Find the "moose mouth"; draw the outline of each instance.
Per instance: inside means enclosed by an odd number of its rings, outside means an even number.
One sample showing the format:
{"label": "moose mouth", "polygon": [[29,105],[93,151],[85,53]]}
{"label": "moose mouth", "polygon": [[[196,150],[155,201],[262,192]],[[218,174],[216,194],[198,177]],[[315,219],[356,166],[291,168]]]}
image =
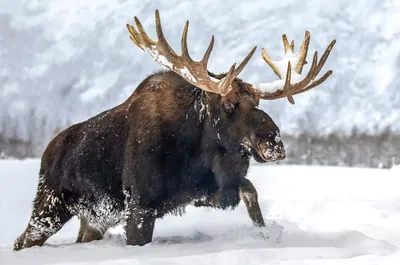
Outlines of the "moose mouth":
{"label": "moose mouth", "polygon": [[279,144],[267,142],[263,142],[259,141],[255,144],[254,144],[250,141],[244,141],[244,145],[248,147],[250,152],[257,162],[263,163],[264,162],[274,162],[278,160],[283,160],[285,157],[285,151],[282,144]]}

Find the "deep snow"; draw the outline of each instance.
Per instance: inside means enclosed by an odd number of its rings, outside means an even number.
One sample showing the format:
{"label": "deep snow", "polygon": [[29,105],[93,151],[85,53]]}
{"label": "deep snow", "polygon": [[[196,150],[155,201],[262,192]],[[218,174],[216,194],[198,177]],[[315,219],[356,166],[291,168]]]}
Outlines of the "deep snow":
{"label": "deep snow", "polygon": [[190,264],[312,264],[397,264],[400,259],[400,177],[400,168],[394,168],[390,170],[349,168],[292,166],[251,166],[249,176],[258,190],[261,206],[269,227],[261,230],[265,234],[270,234],[270,240],[260,238],[258,229],[253,229],[243,204],[234,210],[226,211],[204,208],[187,207],[187,212],[183,217],[169,216],[161,220],[157,221],[153,243],[142,247],[125,246],[121,227],[113,228],[104,240],[85,244],[74,244],[78,227],[76,218],[70,222],[43,247],[28,249],[15,253],[11,251],[13,241],[23,230],[27,223],[36,186],[39,160],[22,161],[8,160],[0,161],[0,208],[0,265],[27,264]]}

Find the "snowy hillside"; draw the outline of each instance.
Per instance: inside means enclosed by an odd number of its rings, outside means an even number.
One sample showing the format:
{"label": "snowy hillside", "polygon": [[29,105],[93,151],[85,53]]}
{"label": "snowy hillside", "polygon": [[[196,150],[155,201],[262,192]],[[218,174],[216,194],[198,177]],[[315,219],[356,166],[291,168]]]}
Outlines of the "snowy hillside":
{"label": "snowy hillside", "polygon": [[323,71],[334,70],[334,74],[325,84],[306,94],[295,97],[296,105],[292,106],[285,99],[274,102],[264,102],[263,106],[279,124],[283,131],[293,134],[309,131],[323,134],[333,131],[350,132],[354,125],[361,131],[373,133],[391,125],[396,131],[400,129],[398,106],[400,102],[398,91],[399,78],[400,16],[400,2],[392,0],[348,0],[326,1],[315,0],[305,1],[285,0],[263,1],[226,1],[204,0],[200,1],[178,0],[161,1],[127,0],[110,1],[102,0],[46,0],[42,1],[6,0],[0,2],[0,134],[13,138],[49,140],[54,132],[72,123],[80,121],[123,101],[147,75],[160,68],[147,54],[141,51],[130,42],[125,24],[132,23],[135,15],[139,16],[147,31],[154,37],[154,9],[160,10],[166,36],[175,49],[180,49],[180,38],[184,23],[188,18],[191,22],[188,36],[190,51],[195,59],[201,58],[212,35],[217,39],[210,61],[210,70],[216,72],[227,71],[232,62],[240,62],[254,45],[259,46],[256,54],[240,77],[251,82],[258,83],[277,79],[261,58],[261,48],[265,47],[274,59],[282,55],[281,35],[287,32],[289,39],[294,39],[297,49],[307,29],[311,32],[310,58],[313,50],[318,50],[320,55],[332,39],[338,40]]}
{"label": "snowy hillside", "polygon": [[194,264],[316,264],[364,264],[397,264],[400,257],[400,215],[399,168],[390,170],[322,167],[290,166],[253,166],[250,170],[249,177],[258,189],[260,205],[270,227],[261,231],[266,235],[270,235],[271,240],[264,240],[258,236],[259,230],[252,227],[242,202],[237,209],[230,211],[188,207],[187,212],[183,217],[169,216],[156,222],[154,242],[143,247],[129,247],[125,245],[120,227],[113,229],[104,240],[82,244],[75,244],[79,224],[75,219],[70,222],[43,247],[27,249],[16,253],[11,251],[14,239],[23,231],[29,218],[31,203],[36,188],[39,160],[27,160],[23,161],[2,160],[0,166],[0,265],[49,264]]}

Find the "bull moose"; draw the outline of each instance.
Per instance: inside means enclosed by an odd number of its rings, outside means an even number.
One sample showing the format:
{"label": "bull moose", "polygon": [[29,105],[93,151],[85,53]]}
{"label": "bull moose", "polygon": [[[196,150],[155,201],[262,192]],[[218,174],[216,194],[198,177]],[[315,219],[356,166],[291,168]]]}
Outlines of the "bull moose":
{"label": "bull moose", "polygon": [[[252,57],[257,47],[253,48],[237,68],[235,63],[226,73],[215,74],[207,70],[208,60],[214,44],[214,35],[201,61],[195,61],[190,57],[187,46],[188,20],[184,28],[181,42],[182,54],[178,55],[167,42],[162,31],[159,12],[155,10],[155,23],[158,41],[154,41],[146,33],[137,17],[133,18],[137,27],[127,24],[131,39],[136,46],[150,54],[157,62],[169,69],[154,73],[143,80],[125,102],[64,130],[52,139],[42,155],[37,190],[30,219],[25,230],[15,241],[14,250],[43,245],[48,238],[54,234],[75,215],[82,221],[76,242],[88,242],[101,239],[108,228],[120,224],[124,225],[127,245],[143,245],[151,242],[156,219],[168,214],[182,213],[186,205],[213,207],[221,209],[235,208],[242,199],[247,209],[249,216],[255,226],[265,226],[255,187],[246,177],[251,157],[261,163],[285,159],[285,152],[279,129],[267,113],[258,108],[260,100],[270,100],[287,97],[294,104],[293,95],[305,92],[322,83],[332,74],[331,70],[315,81],[336,41],[330,43],[319,62],[315,53],[308,74],[298,82],[291,85],[291,75],[296,74],[300,75],[305,64],[311,33],[306,32],[298,54],[289,61],[285,70],[262,49],[262,57],[280,79],[282,85],[272,92],[245,82],[237,77]],[[294,54],[294,44],[283,35],[285,55]],[[291,63],[296,64],[292,74]]]}

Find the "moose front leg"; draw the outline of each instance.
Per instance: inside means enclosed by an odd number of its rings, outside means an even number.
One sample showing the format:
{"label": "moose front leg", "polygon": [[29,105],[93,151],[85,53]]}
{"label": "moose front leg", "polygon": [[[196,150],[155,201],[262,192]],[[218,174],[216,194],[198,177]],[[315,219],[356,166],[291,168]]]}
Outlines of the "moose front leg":
{"label": "moose front leg", "polygon": [[219,208],[225,209],[229,207],[235,208],[239,204],[240,200],[239,193],[239,189],[241,184],[241,180],[246,174],[248,166],[244,163],[240,154],[236,153],[232,153],[228,154],[222,153],[214,157],[213,164],[212,172],[214,176],[217,186],[217,190],[212,199],[213,202],[218,204]]}
{"label": "moose front leg", "polygon": [[137,245],[142,246],[152,241],[152,239],[155,223],[156,218],[152,209],[149,209],[140,205],[138,192],[132,187],[125,189],[124,193],[125,197],[125,216],[124,220],[125,224],[126,242],[127,245]]}
{"label": "moose front leg", "polygon": [[[248,214],[254,226],[259,227],[265,227],[265,223],[258,200],[258,194],[256,189],[250,180],[243,178],[240,184],[238,194],[240,198],[244,203],[247,209]],[[207,199],[194,202],[194,206],[199,207],[204,207],[225,208],[221,204],[221,195],[222,191],[217,191],[212,197],[208,197]]]}
{"label": "moose front leg", "polygon": [[243,178],[242,181],[239,194],[241,199],[242,199],[247,209],[248,214],[253,223],[254,226],[261,227],[265,227],[265,223],[263,217],[259,204],[258,199],[258,194],[256,189],[250,180]]}
{"label": "moose front leg", "polygon": [[152,241],[152,238],[156,219],[152,211],[139,206],[133,203],[131,203],[127,206],[127,210],[125,216],[126,225],[125,223],[126,239],[126,245],[137,245],[142,246]]}
{"label": "moose front leg", "polygon": [[206,202],[223,209],[230,207],[235,208],[242,199],[248,211],[249,216],[252,221],[254,226],[260,227],[264,227],[265,223],[262,214],[258,201],[258,196],[257,191],[251,181],[245,178],[249,165],[249,161],[248,157],[240,153],[234,153],[226,154],[222,153],[214,158],[213,163],[213,172],[218,189],[216,193]]}

